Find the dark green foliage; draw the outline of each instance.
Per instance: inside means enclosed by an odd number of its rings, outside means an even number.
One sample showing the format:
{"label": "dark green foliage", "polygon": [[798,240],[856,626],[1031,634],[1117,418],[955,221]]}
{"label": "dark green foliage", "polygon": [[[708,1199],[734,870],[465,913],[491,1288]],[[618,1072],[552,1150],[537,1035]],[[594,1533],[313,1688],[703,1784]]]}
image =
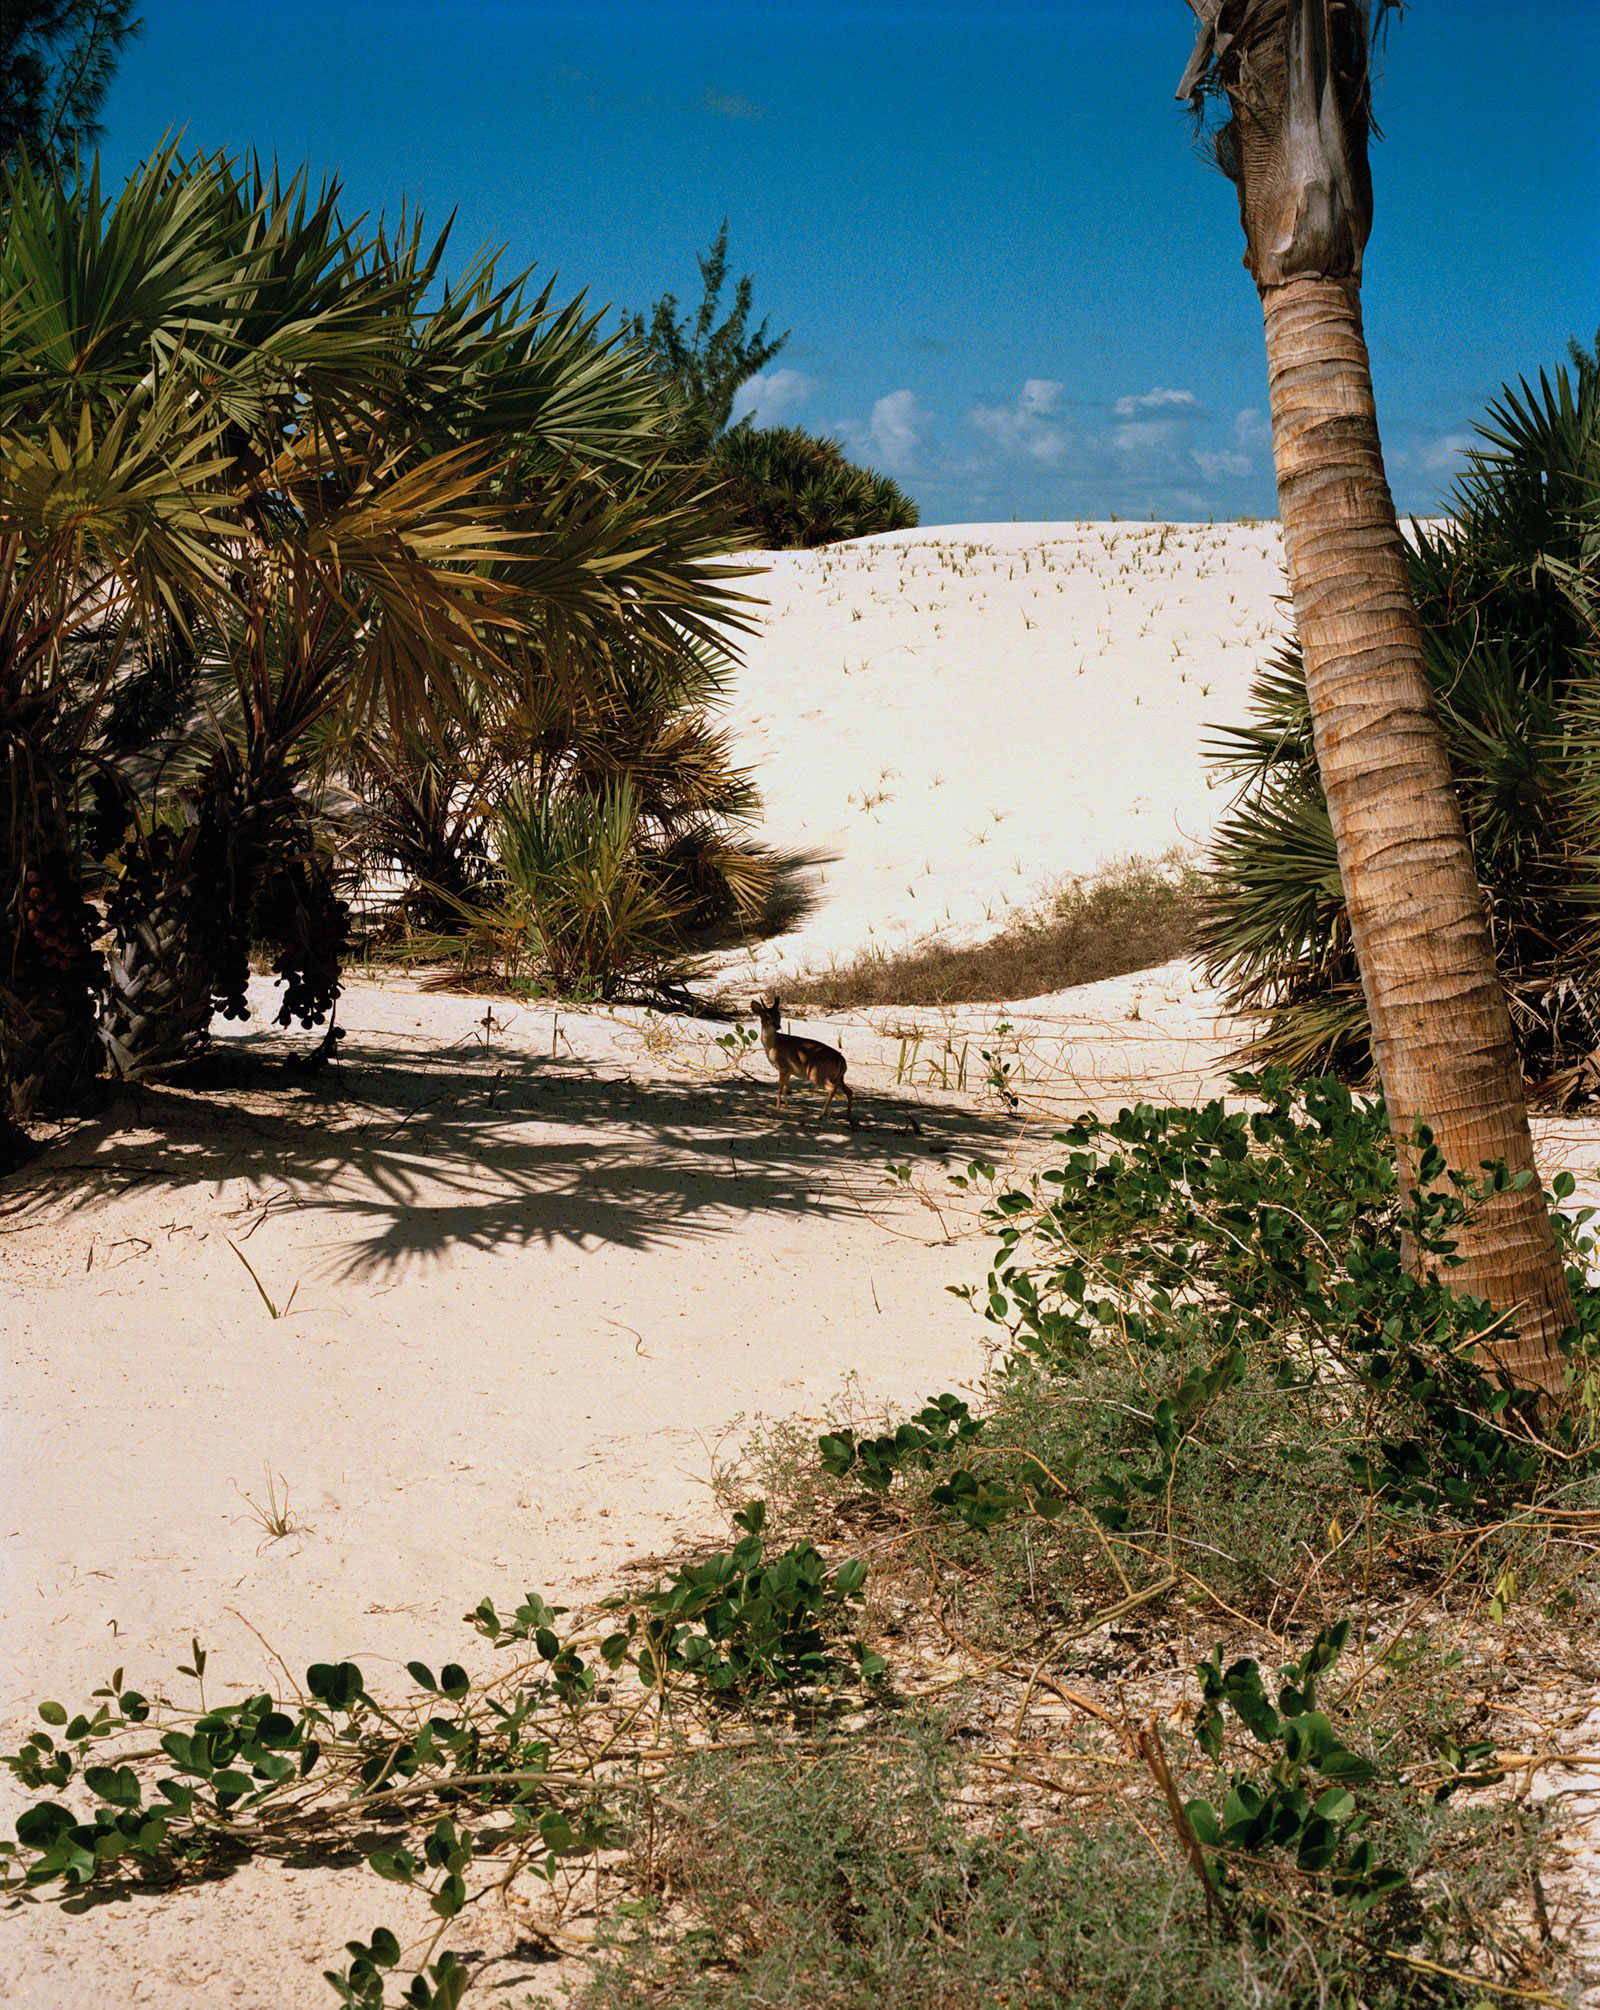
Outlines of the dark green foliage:
{"label": "dark green foliage", "polygon": [[708,253],[697,260],[704,294],[692,321],[679,318],[677,297],[669,292],[656,301],[648,324],[639,314],[623,317],[624,331],[648,353],[651,362],[678,402],[687,452],[702,453],[727,429],[738,390],[777,356],[788,340],[788,333],[769,338],[767,317],[753,333],[747,331],[753,303],[753,279],[747,274],[737,282],[733,306],[719,325],[717,319],[727,275],[728,221],[726,217]]}
{"label": "dark green foliage", "polygon": [[657,301],[648,324],[642,315],[624,316],[624,330],[646,353],[678,412],[678,450],[685,461],[702,463],[746,543],[761,549],[807,548],[918,524],[918,511],[890,478],[847,461],[838,442],[791,427],[757,428],[748,420],[729,429],[739,388],[766,368],[788,342],[788,332],[771,338],[767,318],[750,333],[754,280],[747,274],[738,281],[732,307],[720,324],[721,296],[728,275],[726,218],[714,243],[699,263],[704,295],[693,319],[679,316],[677,296],[668,293]]}
{"label": "dark green foliage", "polygon": [[0,162],[11,166],[21,150],[38,162],[57,160],[70,172],[78,155],[96,147],[104,132],[97,119],[124,49],[142,31],[143,19],[133,14],[134,0],[6,0],[0,11]]}
{"label": "dark green foliage", "polygon": [[399,882],[399,893],[384,900],[368,899],[364,918],[377,948],[401,949],[414,934],[460,934],[471,912],[488,904],[503,882],[492,851],[492,803],[504,780],[505,750],[488,730],[482,711],[463,693],[465,718],[446,716],[431,730],[384,727],[362,735],[347,757],[346,774],[364,808],[351,833],[350,851],[367,875]]}
{"label": "dark green foliage", "polygon": [[[1420,1191],[1399,1194],[1382,1105],[1358,1102],[1332,1077],[1292,1090],[1282,1071],[1233,1079],[1262,1106],[1246,1114],[1214,1102],[1199,1110],[1135,1108],[1110,1121],[1086,1116],[1061,1136],[1073,1148],[1065,1164],[1042,1175],[1034,1192],[999,1197],[1000,1255],[990,1276],[988,1316],[1006,1325],[1016,1346],[1057,1374],[1095,1363],[1111,1339],[1141,1354],[1153,1404],[1148,1430],[1153,1462],[1103,1474],[1090,1492],[1105,1527],[1127,1528],[1139,1502],[1173,1503],[1179,1469],[1207,1443],[1214,1418],[1276,1384],[1304,1411],[1362,1422],[1345,1455],[1350,1472],[1374,1498],[1399,1507],[1445,1507],[1465,1517],[1500,1514],[1544,1478],[1534,1396],[1506,1386],[1472,1344],[1499,1324],[1489,1305],[1448,1290],[1456,1229],[1476,1202],[1506,1185],[1503,1167],[1471,1179],[1450,1173],[1426,1130],[1418,1129]],[[1600,1331],[1600,1304],[1576,1261],[1568,1270],[1582,1313],[1568,1347],[1586,1350]],[[1401,1264],[1402,1231],[1428,1259],[1429,1274],[1419,1280]],[[1569,1245],[1578,1229],[1558,1215],[1558,1232]],[[1572,1193],[1570,1174],[1557,1179],[1557,1200]]]}
{"label": "dark green foliage", "polygon": [[814,436],[797,427],[756,428],[748,422],[722,435],[712,452],[711,469],[726,484],[721,496],[754,545],[761,549],[807,548],[915,526],[920,522],[918,509],[891,478],[847,461],[839,442]]}
{"label": "dark green foliage", "polygon": [[[909,1515],[967,1585],[963,1625],[975,1639],[1004,1642],[1022,1605],[1041,1623],[1077,1624],[1079,1613],[1163,1597],[1176,1573],[1197,1572],[1232,1612],[1273,1619],[1298,1608],[1306,1557],[1318,1558],[1318,1600],[1376,1595],[1391,1541],[1431,1528],[1442,1542],[1477,1542],[1486,1589],[1518,1561],[1542,1524],[1533,1504],[1559,1479],[1586,1499],[1594,1478],[1592,1383],[1600,1300],[1583,1282],[1585,1215],[1556,1223],[1569,1248],[1579,1326],[1569,1338],[1578,1403],[1548,1440],[1531,1395],[1510,1389],[1471,1345],[1495,1326],[1489,1308],[1448,1291],[1454,1230],[1503,1173],[1450,1180],[1431,1141],[1419,1147],[1427,1178],[1443,1190],[1401,1197],[1384,1112],[1329,1078],[1292,1093],[1281,1074],[1239,1081],[1259,1102],[1255,1110],[1137,1108],[1112,1119],[1086,1117],[1064,1134],[1065,1162],[990,1202],[1000,1252],[977,1304],[1006,1333],[1010,1354],[984,1417],[953,1420],[944,1401],[877,1435],[833,1429],[819,1443],[821,1468]],[[1419,1282],[1400,1265],[1401,1230],[1409,1230],[1436,1273]],[[994,1167],[975,1165],[954,1181],[969,1190],[993,1183]]]}
{"label": "dark green foliage", "polygon": [[669,659],[602,655],[588,665],[581,690],[550,664],[528,663],[520,691],[474,708],[471,732],[446,727],[441,735],[366,735],[351,767],[368,812],[358,825],[361,862],[402,884],[399,898],[368,905],[379,953],[455,960],[465,981],[590,998],[661,992],[691,969],[694,952],[754,925],[771,883],[773,862],[750,834],[760,802],[748,772],[734,765],[728,735],[714,720],[725,689],[720,667],[703,653],[686,650]]}
{"label": "dark green foliage", "polygon": [[[840,1673],[840,1663],[828,1652],[827,1634],[860,1598],[868,1570],[865,1562],[849,1561],[831,1570],[812,1543],[792,1547],[769,1565],[764,1557],[765,1504],[757,1500],[735,1517],[746,1533],[731,1552],[685,1568],[648,1597],[640,1631],[639,1674],[647,1682],[680,1670],[727,1696],[826,1681]],[[884,1673],[885,1663],[856,1645],[860,1675],[869,1679]]]}
{"label": "dark green foliage", "polygon": [[853,1475],[875,1492],[886,1490],[895,1473],[913,1464],[930,1470],[935,1455],[958,1449],[976,1439],[983,1427],[981,1419],[973,1418],[966,1403],[948,1393],[932,1399],[911,1421],[901,1424],[892,1432],[859,1439],[848,1429],[819,1439],[819,1453],[824,1470],[840,1478]]}
{"label": "dark green foliage", "polygon": [[1253,1658],[1235,1661],[1224,1673],[1220,1646],[1197,1670],[1203,1692],[1195,1740],[1214,1762],[1222,1758],[1226,1717],[1233,1715],[1256,1743],[1274,1754],[1268,1767],[1235,1772],[1220,1807],[1197,1797],[1185,1805],[1186,1819],[1204,1852],[1203,1869],[1230,1922],[1247,1927],[1259,1947],[1283,1927],[1269,1900],[1249,1887],[1280,1851],[1300,1873],[1328,1878],[1332,1897],[1365,1909],[1406,1886],[1405,1871],[1379,1861],[1362,1832],[1370,1816],[1357,1792],[1377,1777],[1376,1764],[1341,1742],[1328,1715],[1316,1706],[1316,1681],[1335,1663],[1350,1635],[1348,1619],[1322,1630],[1298,1661],[1280,1670],[1282,1685],[1274,1708]]}
{"label": "dark green foliage", "polygon": [[[718,557],[737,537],[700,467],[682,465],[675,420],[658,380],[577,301],[560,309],[481,257],[440,294],[445,248],[408,213],[397,231],[342,221],[338,191],[217,157],[186,159],[169,145],[107,198],[95,162],[79,181],[27,161],[8,174],[0,261],[7,300],[28,303],[0,321],[0,769],[0,1069],[10,1113],[70,1102],[105,1057],[127,1079],[165,1071],[200,1047],[213,1007],[241,1012],[251,956],[262,956],[284,982],[279,1019],[314,1025],[331,1013],[347,934],[339,845],[361,822],[345,779],[372,783],[377,800],[352,852],[410,881],[411,905],[436,924],[483,889],[490,805],[475,771],[463,805],[451,770],[490,768],[586,804],[626,778],[639,808],[632,835],[690,932],[759,904],[760,864],[736,839],[755,797],[703,715],[727,670],[740,602]],[[103,899],[110,927],[102,960],[91,906]],[[434,773],[423,750],[438,727],[445,743]]]}
{"label": "dark green foliage", "polygon": [[[1417,528],[1409,567],[1430,675],[1526,1072],[1537,1080],[1571,1070],[1600,1045],[1600,991],[1592,977],[1600,892],[1593,860],[1600,847],[1600,702],[1595,685],[1599,631],[1594,527],[1600,512],[1600,366],[1576,349],[1572,368],[1504,392],[1478,429],[1481,441],[1451,499],[1449,523]],[[1256,677],[1253,723],[1217,732],[1210,749],[1214,767],[1241,788],[1238,802],[1216,831],[1199,947],[1234,1005],[1266,1019],[1249,1055],[1304,1070],[1330,1062],[1358,1070],[1368,1065],[1365,1009],[1347,926],[1337,860],[1317,771],[1302,666],[1292,643]],[[1594,1081],[1576,1072],[1551,1083],[1557,1100],[1593,1093]]]}

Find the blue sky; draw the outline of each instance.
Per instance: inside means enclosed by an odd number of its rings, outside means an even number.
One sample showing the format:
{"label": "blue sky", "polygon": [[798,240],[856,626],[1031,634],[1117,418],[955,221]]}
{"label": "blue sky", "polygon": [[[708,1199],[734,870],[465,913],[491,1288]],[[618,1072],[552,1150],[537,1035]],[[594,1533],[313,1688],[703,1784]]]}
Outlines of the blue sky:
{"label": "blue sky", "polygon": [[[144,0],[145,35],[130,52],[105,107],[107,169],[126,172],[173,127],[194,147],[257,150],[343,178],[350,211],[420,200],[436,223],[454,210],[456,263],[487,242],[594,301],[645,309],[664,290],[698,300],[697,254],[729,216],[733,270],[755,275],[757,311],[794,334],[761,387],[757,415],[834,433],[914,495],[926,521],[1275,515],[1260,317],[1229,184],[1197,159],[1173,91],[1193,40],[1182,0],[809,0],[809,4],[515,0]],[[1430,511],[1447,487],[1473,422],[1504,380],[1560,359],[1570,334],[1594,338],[1600,306],[1600,0],[1415,0],[1389,36],[1377,108],[1387,138],[1373,150],[1378,212],[1363,295],[1391,481],[1402,511]]]}

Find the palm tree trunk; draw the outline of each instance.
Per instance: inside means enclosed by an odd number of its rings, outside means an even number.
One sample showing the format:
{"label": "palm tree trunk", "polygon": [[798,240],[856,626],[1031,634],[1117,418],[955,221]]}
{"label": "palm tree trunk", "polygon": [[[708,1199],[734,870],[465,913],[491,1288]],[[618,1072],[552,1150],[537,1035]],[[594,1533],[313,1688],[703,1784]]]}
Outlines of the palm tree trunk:
{"label": "palm tree trunk", "polygon": [[14,1157],[20,1125],[36,1115],[73,1109],[100,1068],[94,993],[102,962],[92,946],[98,919],[83,897],[68,820],[52,766],[35,745],[41,707],[0,707],[0,1134],[0,1157]]}
{"label": "palm tree trunk", "polygon": [[1402,542],[1384,472],[1360,308],[1360,268],[1372,221],[1370,35],[1398,0],[1190,0],[1199,32],[1178,93],[1199,112],[1224,97],[1231,116],[1214,134],[1217,162],[1236,184],[1250,270],[1263,301],[1280,510],[1315,739],[1378,1065],[1403,1176],[1414,1173],[1413,1124],[1426,1122],[1450,1167],[1476,1176],[1483,1163],[1502,1161],[1528,1185],[1488,1201],[1461,1234],[1451,1284],[1513,1315],[1514,1335],[1491,1351],[1514,1380],[1560,1398],[1567,1379],[1558,1341],[1573,1319],[1563,1265],[1534,1166],[1521,1074],[1482,899],[1433,702]]}
{"label": "palm tree trunk", "polygon": [[1511,1020],[1494,963],[1485,910],[1436,715],[1402,541],[1384,472],[1357,286],[1348,280],[1298,275],[1263,290],[1273,441],[1287,564],[1305,663],[1315,741],[1382,1080],[1402,1171],[1413,1170],[1413,1122],[1428,1123],[1450,1166],[1474,1173],[1488,1160],[1534,1176],[1522,1190],[1495,1196],[1461,1234],[1452,1285],[1516,1313],[1516,1336],[1494,1349],[1497,1360],[1519,1383],[1559,1395],[1565,1383],[1558,1337],[1573,1322],[1569,1294],[1537,1177]]}

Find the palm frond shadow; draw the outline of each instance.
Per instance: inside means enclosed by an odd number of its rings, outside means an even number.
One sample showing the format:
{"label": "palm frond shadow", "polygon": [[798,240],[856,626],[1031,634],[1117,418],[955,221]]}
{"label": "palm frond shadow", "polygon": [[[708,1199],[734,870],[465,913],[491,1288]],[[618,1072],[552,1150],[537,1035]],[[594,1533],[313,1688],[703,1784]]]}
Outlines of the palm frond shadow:
{"label": "palm frond shadow", "polygon": [[755,1214],[773,1211],[830,1216],[859,1208],[848,1188],[872,1187],[890,1138],[896,1150],[973,1155],[998,1150],[1006,1127],[994,1119],[869,1093],[857,1129],[820,1124],[804,1102],[777,1116],[772,1081],[756,1073],[708,1081],[634,1080],[626,1071],[520,1053],[401,1052],[370,1036],[341,1066],[302,1076],[284,1067],[270,1043],[233,1042],[176,1080],[126,1091],[1,1185],[12,1227],[68,1196],[76,1208],[137,1187],[175,1192],[232,1181],[283,1185],[291,1205],[326,1217],[321,1274],[331,1279],[389,1279],[463,1251],[611,1245],[644,1251],[693,1238],[733,1235]]}

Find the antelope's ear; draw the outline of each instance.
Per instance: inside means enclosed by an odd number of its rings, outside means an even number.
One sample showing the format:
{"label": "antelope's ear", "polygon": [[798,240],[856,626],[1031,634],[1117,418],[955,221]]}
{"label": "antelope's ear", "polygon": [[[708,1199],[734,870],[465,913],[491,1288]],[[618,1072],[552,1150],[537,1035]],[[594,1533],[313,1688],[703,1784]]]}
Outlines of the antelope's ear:
{"label": "antelope's ear", "polygon": [[763,1009],[759,1000],[753,998],[750,1002],[750,1009],[759,1019]]}
{"label": "antelope's ear", "polygon": [[775,1015],[781,1016],[781,1001],[775,993],[772,1003],[772,1010]]}

